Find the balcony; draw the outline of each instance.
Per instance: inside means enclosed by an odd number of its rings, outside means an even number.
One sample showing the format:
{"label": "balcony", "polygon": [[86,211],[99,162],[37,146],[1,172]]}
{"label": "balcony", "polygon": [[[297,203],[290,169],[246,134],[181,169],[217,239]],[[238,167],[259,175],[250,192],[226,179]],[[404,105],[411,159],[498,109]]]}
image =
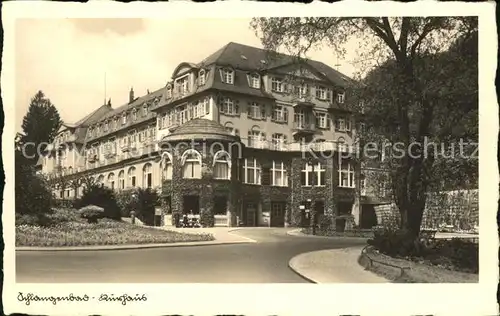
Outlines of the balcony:
{"label": "balcony", "polygon": [[316,105],[312,102],[311,97],[297,97],[292,100],[294,108],[295,107],[308,107],[312,108]]}
{"label": "balcony", "polygon": [[293,124],[293,129],[292,127],[293,133],[293,135],[302,134],[313,134],[315,131],[315,125],[314,123],[300,122],[295,121]]}
{"label": "balcony", "polygon": [[122,152],[127,152],[135,150],[137,145],[135,144],[137,143],[131,143],[127,142],[120,145]]}

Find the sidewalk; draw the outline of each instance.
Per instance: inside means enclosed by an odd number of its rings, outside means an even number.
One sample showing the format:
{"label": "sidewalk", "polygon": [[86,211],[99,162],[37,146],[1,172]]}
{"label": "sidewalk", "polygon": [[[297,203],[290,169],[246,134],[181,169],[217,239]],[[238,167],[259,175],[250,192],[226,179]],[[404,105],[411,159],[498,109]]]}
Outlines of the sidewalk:
{"label": "sidewalk", "polygon": [[304,278],[314,283],[388,283],[389,281],[370,272],[365,270],[359,265],[358,260],[363,247],[358,246],[349,248],[315,251],[298,255],[291,259],[289,263],[289,267]]}

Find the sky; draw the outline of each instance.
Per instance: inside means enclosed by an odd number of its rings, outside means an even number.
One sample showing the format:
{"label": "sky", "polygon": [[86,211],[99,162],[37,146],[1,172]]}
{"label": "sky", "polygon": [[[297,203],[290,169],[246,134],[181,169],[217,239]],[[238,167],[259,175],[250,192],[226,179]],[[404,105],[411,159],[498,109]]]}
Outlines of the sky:
{"label": "sky", "polygon": [[[31,99],[40,89],[57,108],[64,122],[73,123],[80,119],[103,104],[105,98],[110,99],[114,108],[124,104],[128,101],[129,92],[132,86],[137,97],[161,88],[169,81],[176,66],[182,62],[199,62],[212,53],[231,41],[252,46],[262,47],[259,39],[249,25],[250,19],[199,19],[160,20],[148,19],[19,19],[16,23],[16,132],[20,132],[23,118],[27,111]],[[351,77],[355,71],[355,54],[347,54],[345,59],[338,58],[332,49],[326,47],[310,53],[308,57],[324,62]]]}

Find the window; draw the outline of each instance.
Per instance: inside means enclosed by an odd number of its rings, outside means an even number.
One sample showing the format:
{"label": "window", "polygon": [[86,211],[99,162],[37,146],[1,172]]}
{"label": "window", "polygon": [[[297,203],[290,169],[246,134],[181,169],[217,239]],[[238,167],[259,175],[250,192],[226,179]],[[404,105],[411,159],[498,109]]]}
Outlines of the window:
{"label": "window", "polygon": [[286,135],[278,133],[274,133],[276,134],[272,134],[272,149],[275,150],[284,150],[285,148],[287,138]]}
{"label": "window", "polygon": [[195,150],[191,149],[187,149],[183,154],[181,158],[183,169],[183,178],[201,178],[201,154]]}
{"label": "window", "polygon": [[244,168],[244,183],[251,184],[260,184],[261,176],[261,169],[260,165],[256,159],[252,158],[247,158],[249,159],[245,159]]}
{"label": "window", "polygon": [[131,147],[134,147],[135,146],[137,137],[135,136],[137,135],[135,130],[133,130],[129,132],[128,138],[128,142]]}
{"label": "window", "polygon": [[317,86],[316,89],[316,98],[323,100],[327,99],[327,95],[326,88],[321,86]]}
{"label": "window", "polygon": [[128,185],[131,187],[135,187],[136,185],[136,168],[134,167],[130,167],[128,171]]}
{"label": "window", "polygon": [[200,86],[205,84],[206,75],[205,70],[203,70],[203,69],[199,71],[198,80],[198,82]]}
{"label": "window", "polygon": [[121,171],[120,172],[118,176],[119,185],[119,189],[125,189],[125,181],[124,176],[124,172],[123,170]]}
{"label": "window", "polygon": [[345,99],[345,93],[338,93],[337,95],[337,99],[338,103],[344,103]]}
{"label": "window", "polygon": [[234,102],[231,98],[228,98],[226,97],[222,99],[221,109],[221,113],[223,113],[229,115],[235,115],[239,114],[239,108],[238,101]]}
{"label": "window", "polygon": [[176,110],[176,117],[177,123],[182,125],[183,124],[189,120],[188,116],[188,112],[187,105],[186,104],[176,107],[175,112]]}
{"label": "window", "polygon": [[294,94],[299,98],[303,98],[307,96],[308,94],[308,86],[304,84],[293,87],[295,88],[294,89]]}
{"label": "window", "polygon": [[234,74],[233,70],[229,69],[222,69],[221,72],[222,82],[228,84],[233,84],[234,82]]}
{"label": "window", "polygon": [[115,188],[115,178],[114,173],[110,173],[108,176],[108,183],[109,189],[110,187],[113,191]]}
{"label": "window", "polygon": [[183,95],[189,92],[189,76],[185,76],[176,80],[177,92],[180,94],[178,95]]}
{"label": "window", "polygon": [[135,121],[137,120],[137,111],[135,108],[132,113],[132,120]]}
{"label": "window", "polygon": [[166,153],[163,153],[162,158],[160,165],[161,171],[161,177],[163,181],[166,180],[171,180],[172,178],[172,160],[170,154]]}
{"label": "window", "polygon": [[254,73],[250,75],[250,87],[258,89],[260,89],[260,75]]}
{"label": "window", "polygon": [[103,131],[106,132],[108,131],[108,127],[109,125],[108,121],[106,121],[103,126]]}
{"label": "window", "polygon": [[119,118],[115,118],[114,123],[114,127],[112,128],[117,129],[119,125]]}
{"label": "window", "polygon": [[250,103],[248,109],[248,113],[247,113],[249,118],[258,119],[265,119],[266,117],[265,105],[260,105],[259,104],[255,102],[251,102],[253,103]]}
{"label": "window", "polygon": [[362,174],[360,177],[360,193],[362,196],[366,196],[366,179],[364,175]]}
{"label": "window", "polygon": [[265,134],[260,132],[260,131],[255,130],[251,130],[249,131],[248,132],[248,146],[253,147],[259,147],[259,146],[261,143],[261,141],[265,141],[267,139],[266,138]]}
{"label": "window", "polygon": [[277,92],[284,92],[284,84],[282,79],[278,78],[272,78],[271,81],[271,90]]}
{"label": "window", "polygon": [[239,136],[239,129],[237,129],[231,126],[225,126],[226,131],[230,133],[232,135]]}
{"label": "window", "polygon": [[327,113],[316,113],[316,126],[323,129],[328,129],[329,127],[329,118]]}
{"label": "window", "polygon": [[283,162],[277,162],[273,161],[272,171],[272,175],[273,179],[272,185],[277,186],[287,186],[288,183],[287,172],[285,165]]}
{"label": "window", "polygon": [[127,120],[127,118],[126,114],[123,114],[122,117],[122,125],[126,124]]}
{"label": "window", "polygon": [[351,129],[351,123],[349,119],[343,118],[342,117],[337,119],[336,129],[339,131],[350,131]]}
{"label": "window", "polygon": [[320,163],[313,164],[305,163],[301,172],[301,184],[304,186],[325,186],[325,179],[326,169],[324,164]]}
{"label": "window", "polygon": [[152,165],[149,163],[148,163],[144,165],[143,170],[143,187],[148,188],[152,188]]}
{"label": "window", "polygon": [[172,96],[172,86],[168,85],[167,87],[167,91],[166,96],[167,98],[171,98]]}
{"label": "window", "polygon": [[214,161],[213,165],[214,171],[214,178],[217,179],[229,180],[230,179],[231,169],[231,159],[229,154],[225,151],[218,151],[214,156]]}
{"label": "window", "polygon": [[288,111],[286,107],[279,105],[275,105],[273,109],[272,116],[272,120],[276,121],[277,122],[287,122],[288,120]]}
{"label": "window", "polygon": [[97,125],[96,130],[96,134],[97,136],[101,134],[101,125]]}
{"label": "window", "polygon": [[355,184],[354,183],[354,169],[349,161],[345,160],[342,160],[339,165],[339,187],[352,188],[354,188]]}
{"label": "window", "polygon": [[145,103],[145,105],[143,105],[143,116],[147,116],[148,112],[148,107]]}

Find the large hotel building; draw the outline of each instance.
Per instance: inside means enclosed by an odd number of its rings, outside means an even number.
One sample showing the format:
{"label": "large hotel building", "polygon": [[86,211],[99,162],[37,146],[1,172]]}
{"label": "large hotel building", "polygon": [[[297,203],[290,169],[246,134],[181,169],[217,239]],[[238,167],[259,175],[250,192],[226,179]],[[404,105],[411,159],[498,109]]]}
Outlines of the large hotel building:
{"label": "large hotel building", "polygon": [[[346,154],[354,151],[359,138],[361,102],[354,91],[356,82],[321,62],[299,60],[286,55],[271,54],[261,49],[231,42],[198,63],[182,62],[174,71],[170,82],[158,90],[137,98],[131,88],[128,103],[114,109],[109,101],[74,124],[64,123],[54,142],[38,162],[40,172],[50,175],[58,172],[69,179],[90,175],[97,181],[117,191],[140,187],[160,190],[162,199],[161,225],[172,225],[172,215],[190,212],[199,214],[205,224],[227,226],[300,226],[315,221],[331,221],[338,230],[352,224],[368,228],[377,223],[373,206],[380,197],[373,185],[367,185],[369,170]],[[80,196],[82,189],[68,187],[56,190],[59,197],[68,199]]]}

